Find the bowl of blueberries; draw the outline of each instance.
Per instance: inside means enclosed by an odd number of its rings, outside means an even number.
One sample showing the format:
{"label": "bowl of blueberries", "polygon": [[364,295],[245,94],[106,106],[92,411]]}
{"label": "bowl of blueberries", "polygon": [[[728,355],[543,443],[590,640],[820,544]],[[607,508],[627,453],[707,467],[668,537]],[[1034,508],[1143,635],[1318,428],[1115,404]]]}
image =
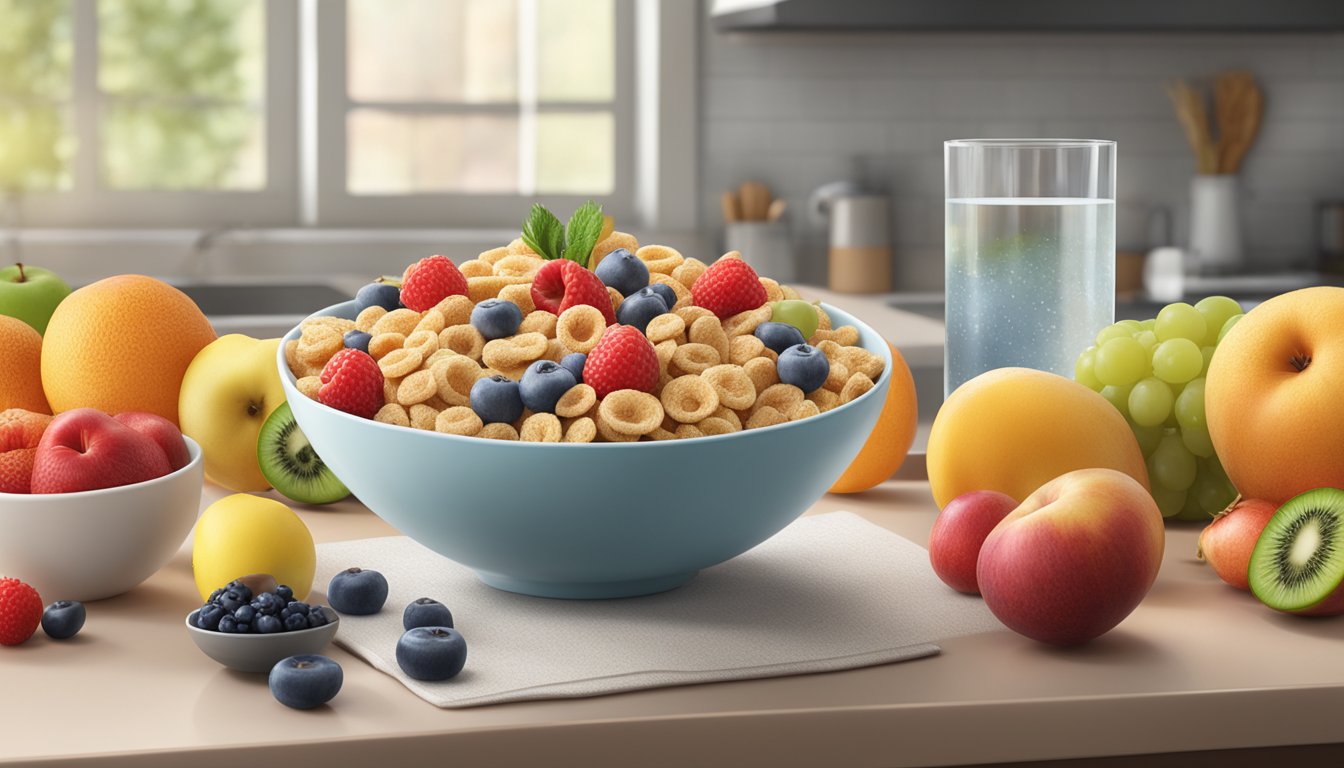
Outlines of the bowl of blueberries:
{"label": "bowl of blueberries", "polygon": [[292,656],[319,653],[328,646],[335,636],[339,625],[339,616],[331,609],[294,599],[291,587],[276,584],[273,578],[264,575],[239,578],[212,593],[206,603],[189,614],[185,623],[192,639],[202,652],[224,666],[244,672],[267,673],[280,661]]}

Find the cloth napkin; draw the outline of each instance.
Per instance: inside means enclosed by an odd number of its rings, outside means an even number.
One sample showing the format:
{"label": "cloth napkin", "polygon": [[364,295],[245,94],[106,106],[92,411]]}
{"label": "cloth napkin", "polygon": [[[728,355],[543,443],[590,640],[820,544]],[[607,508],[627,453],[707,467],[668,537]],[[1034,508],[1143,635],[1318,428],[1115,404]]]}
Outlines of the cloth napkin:
{"label": "cloth napkin", "polygon": [[[802,518],[748,553],[704,571],[684,586],[658,595],[626,599],[583,601],[534,598],[497,590],[480,583],[471,571],[402,536],[320,544],[316,583],[325,585],[337,571],[353,566],[382,571],[391,587],[384,610],[372,616],[343,616],[335,643],[400,681],[415,694],[438,707],[459,708],[525,700],[594,696],[647,688],[834,671],[920,658],[940,653],[936,640],[1002,628],[980,600],[955,593],[936,579],[924,548],[848,512]],[[447,604],[469,648],[466,668],[453,680],[426,684],[403,674],[394,658],[405,604],[425,595]]]}

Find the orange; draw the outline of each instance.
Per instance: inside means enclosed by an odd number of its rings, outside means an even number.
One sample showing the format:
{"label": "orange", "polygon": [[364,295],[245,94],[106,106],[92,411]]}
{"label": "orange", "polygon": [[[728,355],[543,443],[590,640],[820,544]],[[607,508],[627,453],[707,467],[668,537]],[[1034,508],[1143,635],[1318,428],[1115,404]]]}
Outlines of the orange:
{"label": "orange", "polygon": [[0,315],[0,411],[12,408],[50,414],[51,410],[42,388],[40,365],[42,336],[24,321],[5,315]]}
{"label": "orange", "polygon": [[41,359],[42,384],[52,407],[57,413],[80,407],[92,407],[113,414],[129,411],[147,411],[178,423],[179,390],[185,371],[198,352],[216,338],[213,328],[197,306],[185,294],[163,282],[142,275],[123,275],[107,278],[73,292],[57,308],[47,328]]}
{"label": "orange", "polygon": [[829,490],[834,493],[857,493],[876,486],[894,474],[902,464],[913,442],[917,424],[917,401],[915,387],[910,369],[897,349],[889,344],[893,362],[888,393],[881,412],[873,430],[859,453],[844,473]]}

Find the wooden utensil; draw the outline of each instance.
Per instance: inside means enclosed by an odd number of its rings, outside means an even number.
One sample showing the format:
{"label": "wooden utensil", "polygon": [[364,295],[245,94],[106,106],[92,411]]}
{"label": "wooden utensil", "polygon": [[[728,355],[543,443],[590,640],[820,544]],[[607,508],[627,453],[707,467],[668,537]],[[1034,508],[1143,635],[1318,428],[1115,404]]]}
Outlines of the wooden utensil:
{"label": "wooden utensil", "polygon": [[778,198],[771,201],[767,210],[767,220],[773,222],[781,220],[787,208],[787,201],[781,198]]}
{"label": "wooden utensil", "polygon": [[1250,72],[1227,72],[1219,76],[1215,86],[1215,108],[1218,121],[1219,137],[1217,148],[1218,152],[1218,172],[1225,174],[1237,173],[1256,136],[1263,110],[1263,95]]}
{"label": "wooden utensil", "polygon": [[754,181],[746,181],[739,186],[738,195],[741,206],[742,220],[758,221],[766,219],[770,202],[770,192],[764,184]]}
{"label": "wooden utensil", "polygon": [[1181,79],[1168,85],[1167,91],[1196,159],[1196,171],[1201,174],[1218,174],[1218,152],[1211,136],[1206,106],[1202,95]]}
{"label": "wooden utensil", "polygon": [[741,220],[742,216],[740,202],[737,196],[731,191],[724,191],[721,196],[721,204],[723,217],[726,223],[732,223]]}

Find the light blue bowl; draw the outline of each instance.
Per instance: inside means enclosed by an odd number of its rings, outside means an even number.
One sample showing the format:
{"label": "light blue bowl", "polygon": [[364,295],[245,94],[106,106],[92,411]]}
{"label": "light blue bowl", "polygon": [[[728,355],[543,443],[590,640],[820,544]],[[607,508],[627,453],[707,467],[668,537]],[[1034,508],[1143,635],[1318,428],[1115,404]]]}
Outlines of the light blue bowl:
{"label": "light blue bowl", "polygon": [[[846,313],[826,305],[834,324],[858,327],[862,345],[887,363],[873,390],[851,402],[815,417],[770,427],[695,439],[636,443],[548,444],[485,440],[388,425],[339,412],[299,393],[280,347],[277,360],[286,394],[297,422],[325,462],[369,509],[419,543],[472,569],[491,587],[534,596],[582,599],[628,597],[672,589],[691,579],[699,570],[727,560],[761,543],[801,515],[837,480],[864,444],[884,404],[892,362],[887,344],[875,331]],[[356,303],[347,301],[314,314],[354,318]],[[285,339],[298,338],[297,327]]]}

